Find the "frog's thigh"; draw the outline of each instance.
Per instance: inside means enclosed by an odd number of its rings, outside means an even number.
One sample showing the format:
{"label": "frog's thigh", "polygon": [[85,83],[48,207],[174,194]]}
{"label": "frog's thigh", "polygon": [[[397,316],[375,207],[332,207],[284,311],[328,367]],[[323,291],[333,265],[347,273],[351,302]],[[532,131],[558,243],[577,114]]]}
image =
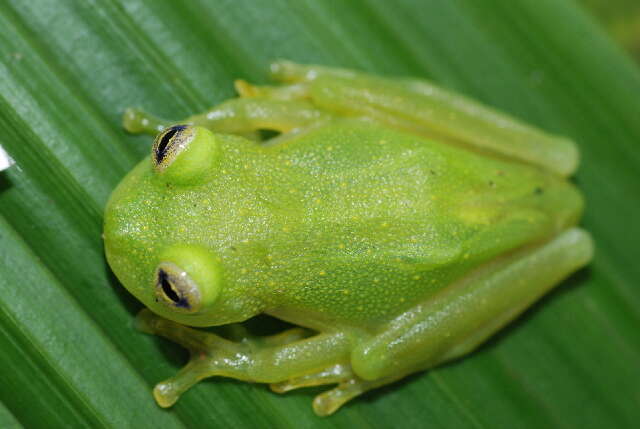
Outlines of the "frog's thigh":
{"label": "frog's thigh", "polygon": [[523,311],[552,287],[573,272],[587,263],[592,258],[593,246],[589,233],[573,227],[540,247],[523,250],[497,260],[481,268],[428,301],[418,305],[390,323],[387,329],[371,340],[353,349],[351,362],[354,372],[364,379],[373,380],[414,369],[426,369],[470,352],[495,332]]}

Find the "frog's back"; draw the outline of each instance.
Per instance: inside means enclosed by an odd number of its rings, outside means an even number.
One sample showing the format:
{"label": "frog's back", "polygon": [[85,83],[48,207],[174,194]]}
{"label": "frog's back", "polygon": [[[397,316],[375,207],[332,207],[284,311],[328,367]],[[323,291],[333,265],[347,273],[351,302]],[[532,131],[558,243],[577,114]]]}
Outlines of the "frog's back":
{"label": "frog's back", "polygon": [[439,290],[481,263],[523,245],[544,240],[577,221],[582,207],[581,197],[569,183],[543,170],[515,162],[500,160],[377,126],[354,121],[341,121],[310,131],[270,149],[275,158],[273,173],[279,186],[273,192],[287,196],[278,227],[288,232],[284,236],[275,234],[268,253],[273,259],[289,261],[276,278],[283,294],[291,294],[291,305],[352,322],[388,319],[405,307]]}

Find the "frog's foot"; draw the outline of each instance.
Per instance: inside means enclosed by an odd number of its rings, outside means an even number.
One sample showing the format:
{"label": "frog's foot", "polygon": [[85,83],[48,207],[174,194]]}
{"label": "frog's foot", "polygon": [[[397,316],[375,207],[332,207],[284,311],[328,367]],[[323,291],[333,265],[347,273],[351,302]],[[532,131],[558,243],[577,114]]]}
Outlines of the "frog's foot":
{"label": "frog's foot", "polygon": [[145,112],[145,111],[135,108],[129,108],[125,110],[123,117],[123,126],[127,132],[135,134],[145,133],[153,135],[158,133],[171,125],[171,123],[167,121],[158,118]]}
{"label": "frog's foot", "polygon": [[[190,359],[187,365],[174,376],[156,385],[153,392],[157,403],[163,407],[169,407],[177,401],[181,394],[202,379],[213,376],[225,376],[247,381],[271,383],[301,379],[318,368],[329,368],[333,363],[347,361],[352,346],[350,337],[342,333],[320,334],[312,336],[310,331],[300,328],[294,328],[276,335],[264,337],[252,337],[243,332],[238,332],[242,338],[240,342],[229,341],[212,333],[190,328],[155,315],[150,310],[142,310],[138,316],[137,321],[138,329],[147,333],[160,335],[179,343],[190,351]],[[332,382],[343,382],[342,377]]]}
{"label": "frog's foot", "polygon": [[148,309],[144,309],[137,315],[136,326],[140,331],[150,334],[157,334],[173,340],[189,350],[190,354],[189,362],[173,377],[157,384],[153,391],[153,395],[158,405],[164,408],[172,406],[185,391],[202,379],[212,375],[212,362],[209,358],[210,351],[215,348],[223,350],[228,349],[234,344],[215,335],[187,327],[157,316]]}
{"label": "frog's foot", "polygon": [[335,388],[318,395],[313,401],[313,408],[315,413],[320,416],[327,416],[332,414],[347,402],[368,391],[397,380],[406,374],[401,376],[387,377],[376,380],[369,381],[361,379],[355,376],[346,381],[342,382]]}
{"label": "frog's foot", "polygon": [[313,402],[313,409],[316,414],[322,416],[328,416],[335,412],[347,402],[356,397],[368,391],[392,382],[403,376],[391,377],[386,377],[381,379],[369,381],[361,379],[354,374],[349,364],[336,364],[317,372],[311,373],[282,382],[278,383],[274,383],[270,385],[272,391],[279,393],[283,393],[300,388],[317,386],[329,384],[338,384],[338,386],[332,389],[317,395]]}

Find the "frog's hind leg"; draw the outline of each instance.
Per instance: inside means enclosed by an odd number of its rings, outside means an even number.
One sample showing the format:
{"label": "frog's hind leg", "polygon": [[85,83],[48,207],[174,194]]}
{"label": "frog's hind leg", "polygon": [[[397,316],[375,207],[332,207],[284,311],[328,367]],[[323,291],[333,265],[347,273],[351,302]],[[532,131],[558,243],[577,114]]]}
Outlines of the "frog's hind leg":
{"label": "frog's hind leg", "polygon": [[412,133],[472,149],[484,153],[517,160],[543,167],[566,177],[575,171],[578,161],[578,152],[574,143],[567,138],[552,135],[462,95],[448,91],[425,80],[409,79],[389,79],[352,71],[313,65],[301,65],[286,61],[277,61],[270,66],[273,79],[295,86],[307,86],[305,97],[312,99],[315,105],[328,111],[336,111],[343,115],[363,117]]}
{"label": "frog's hind leg", "polygon": [[459,288],[414,309],[410,318],[403,314],[401,322],[392,322],[390,328],[355,349],[351,356],[351,365],[340,364],[282,382],[271,385],[272,390],[281,393],[303,387],[331,384],[339,384],[334,388],[322,393],[313,400],[313,407],[316,414],[323,416],[330,415],[350,400],[368,391],[394,382],[413,372],[435,366],[443,362],[469,353],[498,329],[516,316],[534,300],[564,277],[591,259],[592,244],[588,233],[574,227],[550,242],[535,249],[526,250],[496,262],[471,279],[461,284]]}
{"label": "frog's hind leg", "polygon": [[499,329],[521,313],[546,292],[567,276],[590,261],[593,253],[593,244],[589,234],[578,228],[571,228],[547,243],[539,246],[522,249],[499,258],[472,273],[390,323],[380,334],[356,347],[351,356],[351,364],[358,377],[373,381],[399,373],[405,373],[409,369],[427,369],[469,353]]}

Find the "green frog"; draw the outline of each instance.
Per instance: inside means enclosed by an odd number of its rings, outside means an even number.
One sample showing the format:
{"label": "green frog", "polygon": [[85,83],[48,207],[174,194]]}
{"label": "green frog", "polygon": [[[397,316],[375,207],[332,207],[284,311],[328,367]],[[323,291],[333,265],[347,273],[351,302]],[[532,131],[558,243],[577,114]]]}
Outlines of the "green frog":
{"label": "green frog", "polygon": [[[121,283],[147,307],[137,318],[141,330],[166,337],[188,348],[192,358],[177,375],[155,386],[154,395],[159,406],[170,407],[187,389],[205,377],[222,376],[269,384],[276,393],[308,386],[336,385],[312,401],[317,415],[330,415],[351,399],[367,391],[470,353],[563,279],[589,262],[594,249],[589,233],[577,227],[583,208],[583,197],[567,179],[577,168],[578,150],[571,140],[550,134],[424,80],[377,77],[353,71],[279,61],[271,64],[271,73],[280,85],[256,86],[237,80],[238,96],[203,113],[177,122],[160,120],[140,110],[128,109],[124,121],[127,131],[157,134],[150,154],[128,174],[113,193],[105,212],[104,237],[107,260]],[[297,326],[275,335],[232,340],[195,328],[240,323],[263,313]]]}

